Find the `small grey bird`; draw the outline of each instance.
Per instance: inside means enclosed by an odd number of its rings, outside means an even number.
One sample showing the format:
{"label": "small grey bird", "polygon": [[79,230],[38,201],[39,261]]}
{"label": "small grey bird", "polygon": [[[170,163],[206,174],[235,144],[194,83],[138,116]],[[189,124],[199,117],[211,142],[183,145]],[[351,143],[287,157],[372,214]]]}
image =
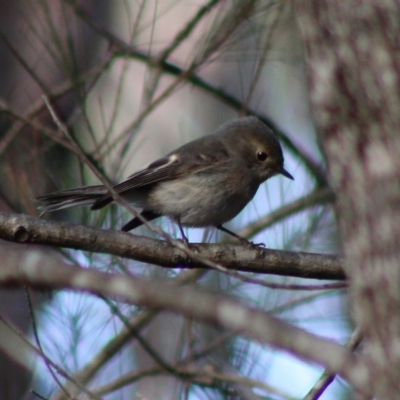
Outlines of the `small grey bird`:
{"label": "small grey bird", "polygon": [[[114,187],[115,192],[125,201],[142,210],[140,214],[148,221],[164,216],[169,216],[177,223],[184,241],[188,243],[181,226],[198,227],[212,226],[237,238],[243,243],[250,243],[245,239],[221,226],[236,216],[249,202],[254,196],[260,184],[275,175],[280,174],[293,180],[292,175],[284,169],[284,161],[280,144],[272,131],[256,117],[246,117],[225,123],[212,134],[187,143],[135,173]],[[51,193],[37,198],[42,204],[38,207],[43,213],[82,205],[91,205],[91,210],[99,210],[115,200],[112,195],[103,185],[78,188]],[[122,231],[129,231],[141,225],[142,221],[136,216],[122,227]]]}

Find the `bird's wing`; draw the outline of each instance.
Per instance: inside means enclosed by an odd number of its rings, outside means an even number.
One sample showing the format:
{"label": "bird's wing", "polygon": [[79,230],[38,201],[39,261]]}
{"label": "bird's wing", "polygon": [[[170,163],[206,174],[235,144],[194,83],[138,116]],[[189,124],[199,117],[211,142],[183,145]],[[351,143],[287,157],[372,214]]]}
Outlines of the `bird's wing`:
{"label": "bird's wing", "polygon": [[[213,151],[209,152],[208,141],[201,140],[201,141],[196,140],[185,145],[164,157],[157,160],[146,167],[130,176],[124,181],[114,186],[114,190],[120,195],[128,191],[147,186],[157,182],[174,179],[188,174],[212,169],[217,164],[221,164],[228,160],[228,152],[223,144],[218,142],[213,144]],[[103,207],[112,201],[112,196],[108,193],[96,201],[92,206],[93,210],[98,209]]]}
{"label": "bird's wing", "polygon": [[145,168],[136,172],[130,176],[124,181],[114,186],[114,190],[118,193],[123,193],[129,190],[142,187],[156,182],[168,179],[172,179],[182,174],[179,167],[180,162],[173,154],[172,156],[161,158],[152,163]]}

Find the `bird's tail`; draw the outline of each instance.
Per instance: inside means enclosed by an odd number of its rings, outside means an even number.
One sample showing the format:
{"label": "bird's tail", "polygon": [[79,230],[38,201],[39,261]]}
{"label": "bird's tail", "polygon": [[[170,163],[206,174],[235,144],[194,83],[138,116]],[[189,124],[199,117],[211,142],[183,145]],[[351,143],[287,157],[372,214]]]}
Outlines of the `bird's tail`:
{"label": "bird's tail", "polygon": [[99,185],[97,186],[89,186],[61,191],[55,192],[36,198],[39,203],[38,209],[44,213],[78,206],[91,205],[98,199],[105,195],[108,192],[104,186]]}

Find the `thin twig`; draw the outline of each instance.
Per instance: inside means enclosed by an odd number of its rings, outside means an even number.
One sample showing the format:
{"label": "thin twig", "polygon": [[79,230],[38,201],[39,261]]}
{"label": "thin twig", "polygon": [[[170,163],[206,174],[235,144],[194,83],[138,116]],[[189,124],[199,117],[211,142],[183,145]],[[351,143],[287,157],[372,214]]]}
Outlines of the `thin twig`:
{"label": "thin twig", "polygon": [[242,112],[248,109],[249,104],[252,96],[257,85],[265,64],[266,58],[269,52],[272,47],[272,40],[277,29],[285,7],[285,3],[283,2],[277,4],[278,9],[277,14],[268,30],[266,28],[264,44],[262,47],[262,51],[257,63],[256,70],[253,75],[249,89],[245,99],[244,99],[242,108]]}
{"label": "thin twig", "polygon": [[[328,387],[332,383],[336,377],[336,374],[332,374],[327,368],[318,380],[303,399],[304,400],[316,400],[320,398],[320,397]],[[359,327],[355,329],[346,345],[346,347],[349,351],[353,351],[357,349],[361,342],[363,338],[362,333]]]}
{"label": "thin twig", "polygon": [[0,321],[12,331],[16,336],[20,338],[27,347],[27,348],[33,352],[41,358],[47,363],[60,375],[71,383],[77,388],[81,391],[87,394],[89,398],[96,400],[100,400],[100,398],[96,395],[83,386],[77,381],[70,376],[67,372],[49,358],[39,349],[32,344],[25,336],[21,331],[10,322],[0,314]]}
{"label": "thin twig", "polygon": [[[120,350],[125,345],[133,340],[131,332],[131,328],[137,331],[143,330],[159,313],[158,311],[150,310],[146,310],[128,321],[118,334],[117,334],[93,357],[91,361],[86,364],[84,368],[77,372],[72,377],[83,384],[88,384],[95,376]],[[198,279],[205,271],[195,270],[193,271],[186,271],[182,273],[176,278],[174,280],[174,284],[183,285]],[[63,398],[62,393],[58,393],[51,399],[56,400],[60,400]]]}
{"label": "thin twig", "polygon": [[[29,291],[29,288],[25,287],[25,294],[27,299],[29,312],[32,324],[32,328],[37,348],[43,355],[45,354],[39,338],[39,335],[37,327],[32,303]],[[43,357],[43,360],[50,374],[58,385],[68,398],[76,400],[78,399],[70,393],[68,391],[64,384],[60,380],[53,370],[52,366],[50,364],[47,359],[47,357]]]}
{"label": "thin twig", "polygon": [[139,329],[136,328],[131,325],[130,322],[111,301],[104,296],[100,295],[99,297],[109,306],[113,314],[117,315],[120,320],[129,331],[132,336],[139,342],[142,347],[153,359],[157,363],[162,367],[162,369],[170,373],[179,377],[181,376],[178,370],[171,365],[171,364],[164,360],[162,356],[147,342],[141,334]]}
{"label": "thin twig", "polygon": [[[158,86],[159,81],[163,73],[163,68],[157,68],[157,64],[162,65],[179,45],[186,39],[189,37],[192,32],[198,25],[201,22],[202,18],[212,11],[212,9],[222,0],[211,0],[198,10],[195,14],[175,36],[170,42],[170,44],[158,55],[154,59],[154,67],[150,72],[152,76],[150,77],[151,81],[146,85],[144,99],[144,105],[143,109],[148,108],[151,104],[154,94]],[[121,145],[121,149],[127,149],[128,143],[131,141],[132,135],[125,135],[125,139]],[[134,137],[135,143],[140,143],[142,135],[138,132]],[[139,127],[140,122],[135,124],[135,130]],[[130,145],[135,149],[135,144]]]}
{"label": "thin twig", "polygon": [[[11,115],[16,120],[6,132],[0,143],[0,157],[2,156],[10,144],[22,130],[24,126],[29,125],[36,129],[43,130],[37,126],[45,127],[44,125],[40,125],[35,119],[46,107],[45,103],[42,98],[40,98],[31,105],[24,116],[19,115],[17,112],[13,111],[9,105],[4,101],[0,101],[0,108]],[[95,81],[111,62],[108,58],[101,64],[82,74],[73,81],[65,81],[47,92],[47,96],[55,101],[56,100],[67,94],[77,86],[83,84],[89,80]],[[50,139],[54,139],[54,134],[52,135],[48,135]],[[58,140],[54,140],[58,143],[63,144]]]}
{"label": "thin twig", "polygon": [[[256,380],[231,373],[221,373],[207,369],[181,368],[179,370],[186,379],[192,383],[204,386],[214,387],[219,383],[235,383],[258,389],[270,394],[278,395],[279,397],[291,400],[295,400],[296,398],[282,391],[277,389],[272,386]],[[98,388],[95,393],[100,396],[104,396],[133,383],[144,377],[162,375],[166,373],[163,370],[156,367],[130,372],[120,377],[114,381]]]}
{"label": "thin twig", "polygon": [[183,41],[189,37],[189,36],[199,23],[203,17],[212,11],[212,9],[222,0],[209,0],[209,2],[202,6],[196,13],[186,24],[175,36],[171,41],[170,45],[162,51],[159,56],[159,62],[165,61],[172,53]]}
{"label": "thin twig", "polygon": [[312,192],[292,201],[269,213],[265,216],[260,218],[253,222],[248,223],[247,225],[238,232],[239,235],[247,238],[251,238],[262,231],[278,222],[283,220],[308,208],[333,202],[334,198],[334,195],[332,191],[329,187],[318,187]]}

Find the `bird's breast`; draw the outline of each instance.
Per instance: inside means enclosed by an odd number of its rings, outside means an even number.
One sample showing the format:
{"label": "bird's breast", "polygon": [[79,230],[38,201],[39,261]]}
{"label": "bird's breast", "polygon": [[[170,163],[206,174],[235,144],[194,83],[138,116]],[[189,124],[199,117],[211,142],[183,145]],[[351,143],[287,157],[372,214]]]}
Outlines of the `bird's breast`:
{"label": "bird's breast", "polygon": [[152,210],[163,215],[166,215],[179,220],[183,225],[195,227],[199,227],[214,226],[222,224],[234,218],[246,205],[254,196],[258,188],[258,183],[248,182],[233,182],[222,175],[189,175],[189,176],[169,181],[159,182],[154,188],[149,197],[149,204]]}

